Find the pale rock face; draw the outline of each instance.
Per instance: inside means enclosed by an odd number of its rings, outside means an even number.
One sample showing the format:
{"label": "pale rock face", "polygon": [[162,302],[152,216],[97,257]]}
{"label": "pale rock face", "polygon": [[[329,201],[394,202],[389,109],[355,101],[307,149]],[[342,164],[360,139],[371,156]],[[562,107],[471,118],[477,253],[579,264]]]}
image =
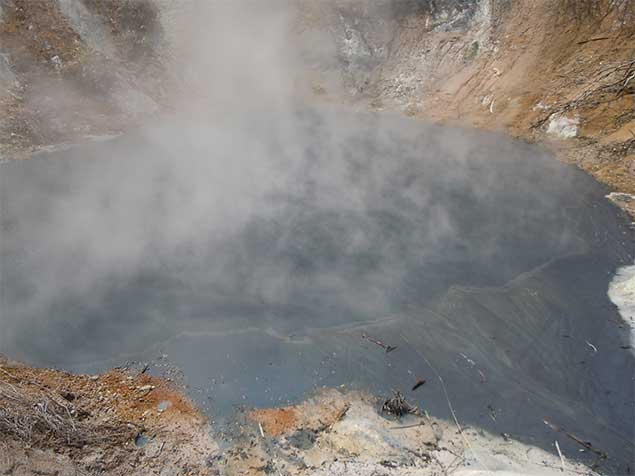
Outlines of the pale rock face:
{"label": "pale rock face", "polygon": [[580,121],[578,117],[571,118],[561,115],[554,115],[551,119],[548,126],[547,131],[548,134],[564,139],[573,138],[577,136]]}
{"label": "pale rock face", "polygon": [[635,264],[621,268],[614,277],[609,286],[608,295],[612,302],[618,307],[620,314],[624,320],[631,328],[631,345],[635,346]]}

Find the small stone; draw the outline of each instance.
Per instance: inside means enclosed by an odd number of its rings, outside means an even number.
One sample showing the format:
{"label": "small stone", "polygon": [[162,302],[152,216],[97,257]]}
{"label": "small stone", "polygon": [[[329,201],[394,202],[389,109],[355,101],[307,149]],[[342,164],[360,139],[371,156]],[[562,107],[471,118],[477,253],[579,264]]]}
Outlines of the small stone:
{"label": "small stone", "polygon": [[51,58],[51,61],[56,69],[60,69],[62,66],[62,62],[61,58],[57,55],[56,55]]}

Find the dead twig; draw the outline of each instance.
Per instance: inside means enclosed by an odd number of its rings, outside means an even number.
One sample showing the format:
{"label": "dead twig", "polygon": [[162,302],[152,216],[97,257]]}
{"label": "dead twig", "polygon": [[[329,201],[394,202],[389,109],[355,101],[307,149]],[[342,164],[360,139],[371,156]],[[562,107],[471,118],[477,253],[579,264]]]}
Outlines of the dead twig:
{"label": "dead twig", "polygon": [[328,427],[328,431],[331,431],[335,424],[343,419],[345,415],[346,415],[350,408],[350,404],[346,403],[343,408],[341,408],[335,416],[334,420],[333,421]]}
{"label": "dead twig", "polygon": [[564,472],[565,470],[565,462],[564,457],[560,449],[560,447],[558,442],[556,439],[555,444],[557,451],[560,458],[561,464],[561,471]]}
{"label": "dead twig", "polygon": [[390,427],[389,430],[396,430],[413,428],[417,427],[424,426],[424,421],[420,421],[419,423],[408,425],[398,426],[394,427]]}
{"label": "dead twig", "polygon": [[581,45],[592,42],[607,40],[612,39],[609,37],[599,37],[595,38],[592,38],[590,39],[577,42],[578,45]]}
{"label": "dead twig", "polygon": [[[450,411],[458,431],[465,445],[472,453],[476,458],[476,453],[467,439],[459,422],[450,399],[444,380],[440,374],[432,364],[426,357],[426,356],[413,347],[402,333],[401,337],[412,350],[421,358],[425,361],[427,365],[431,368],[438,378],[440,383]],[[484,469],[488,469],[483,462],[481,464]]]}
{"label": "dead twig", "polygon": [[597,449],[589,442],[583,440],[575,435],[560,427],[544,419],[545,424],[555,431],[563,434],[582,446],[588,450],[596,454],[602,459],[608,459],[608,454],[601,450]]}
{"label": "dead twig", "polygon": [[165,441],[163,441],[160,446],[159,450],[158,450],[157,454],[154,455],[154,458],[159,457],[162,453],[163,450],[165,446]]}
{"label": "dead twig", "polygon": [[349,410],[350,408],[350,404],[346,403],[342,409],[336,414],[335,419],[334,421],[337,422],[342,420]]}
{"label": "dead twig", "polygon": [[362,338],[367,340],[372,343],[373,343],[384,349],[387,353],[391,352],[397,349],[397,347],[386,344],[379,340],[374,339],[368,336],[367,334],[363,333]]}

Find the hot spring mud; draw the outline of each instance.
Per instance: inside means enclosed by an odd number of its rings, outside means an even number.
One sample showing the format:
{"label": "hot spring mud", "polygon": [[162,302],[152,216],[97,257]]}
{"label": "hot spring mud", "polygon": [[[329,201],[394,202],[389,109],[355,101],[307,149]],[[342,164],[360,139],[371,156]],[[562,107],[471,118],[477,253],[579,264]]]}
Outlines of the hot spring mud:
{"label": "hot spring mud", "polygon": [[[183,369],[193,397],[211,416],[226,415],[234,404],[270,406],[298,400],[315,387],[347,385],[380,394],[411,387],[419,377],[428,381],[411,400],[437,418],[451,418],[440,376],[461,421],[553,451],[554,432],[545,419],[608,452],[607,471],[622,472],[633,459],[634,421],[633,360],[627,327],[606,293],[617,268],[633,262],[633,242],[626,218],[603,197],[607,191],[582,172],[556,162],[540,149],[495,135],[421,124],[398,118],[311,111],[284,117],[256,117],[251,125],[162,125],[103,143],[83,146],[25,161],[2,164],[2,329],[0,351],[29,363],[86,372],[101,371],[128,359],[148,359],[164,352]],[[561,450],[572,457],[594,458],[573,441],[560,439]],[[363,335],[396,347],[389,354]]]}

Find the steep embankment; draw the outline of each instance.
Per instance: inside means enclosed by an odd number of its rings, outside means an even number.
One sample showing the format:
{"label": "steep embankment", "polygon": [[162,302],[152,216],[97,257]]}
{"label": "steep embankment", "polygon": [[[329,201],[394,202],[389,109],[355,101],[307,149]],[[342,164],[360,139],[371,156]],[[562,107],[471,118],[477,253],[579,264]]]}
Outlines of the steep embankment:
{"label": "steep embankment", "polygon": [[66,0],[55,1],[1,0],[0,5],[0,156],[7,158],[23,156],[35,147],[84,140],[88,136],[120,132],[136,124],[166,106],[163,88],[166,74],[159,56],[162,43],[162,28],[157,7],[150,1],[131,2],[119,0],[77,2]]}
{"label": "steep embankment", "polygon": [[620,192],[635,193],[635,6],[631,1],[607,0],[510,2],[505,0],[449,0],[441,2],[408,1],[304,3],[302,30],[308,37],[318,31],[327,32],[339,59],[336,63],[318,62],[314,70],[314,91],[335,99],[341,96],[340,83],[351,97],[376,109],[399,109],[412,116],[497,130],[534,141],[550,142],[563,160],[574,163]]}

